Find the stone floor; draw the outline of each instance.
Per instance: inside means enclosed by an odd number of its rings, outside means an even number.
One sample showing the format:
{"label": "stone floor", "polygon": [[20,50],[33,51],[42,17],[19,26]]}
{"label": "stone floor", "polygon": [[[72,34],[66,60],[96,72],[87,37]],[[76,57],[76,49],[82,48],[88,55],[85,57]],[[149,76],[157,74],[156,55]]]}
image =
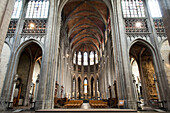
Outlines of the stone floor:
{"label": "stone floor", "polygon": [[[96,112],[92,111],[94,112],[89,112],[83,111],[85,112],[76,112],[77,113],[118,113],[116,112],[102,112],[104,111]],[[159,113],[155,111],[142,111],[144,112],[140,111],[136,111],[138,112],[132,112],[135,113]],[[21,111],[21,113],[36,113],[38,112],[32,111]],[[0,110],[0,113],[16,113],[18,112],[9,111],[1,112]],[[75,112],[71,112],[66,111],[64,112],[61,113],[76,113]],[[131,112],[117,112],[120,113],[133,113]],[[44,113],[50,113],[48,112],[43,112]],[[170,113],[170,112],[164,112],[166,113]],[[55,112],[58,113],[59,113],[61,112]],[[54,112],[52,112],[54,113],[56,113]],[[42,113],[42,112],[41,112],[41,113]]]}
{"label": "stone floor", "polygon": [[[130,109],[125,109],[107,108],[108,109],[102,108],[97,108],[95,109],[90,107],[89,103],[82,103],[84,104],[80,107],[82,108],[66,109],[49,109],[45,110],[33,111],[27,109],[29,108],[25,109],[27,108],[20,109],[22,108],[15,108],[15,110],[2,111],[0,111],[0,113],[15,113],[19,112],[28,113],[35,113],[39,112],[42,113],[47,112],[45,113],[52,112],[56,112],[61,113],[59,112],[66,113],[75,113],[73,112],[80,113],[95,113],[93,112],[98,113],[100,112],[105,113],[110,113],[114,112],[113,113],[117,112],[122,113],[146,113],[146,112],[149,113],[164,112],[166,111],[164,111],[157,109],[151,110],[141,111],[137,111]],[[166,112],[168,113],[170,113],[170,112]]]}

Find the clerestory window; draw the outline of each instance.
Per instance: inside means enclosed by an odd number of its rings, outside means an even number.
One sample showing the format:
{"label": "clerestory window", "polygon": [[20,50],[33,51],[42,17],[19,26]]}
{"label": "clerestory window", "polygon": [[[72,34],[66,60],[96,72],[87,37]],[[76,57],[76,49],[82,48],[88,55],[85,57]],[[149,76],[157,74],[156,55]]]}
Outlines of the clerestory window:
{"label": "clerestory window", "polygon": [[48,18],[49,3],[49,0],[29,0],[28,4],[25,18]]}
{"label": "clerestory window", "polygon": [[151,15],[153,18],[157,18],[162,17],[162,16],[158,2],[158,0],[149,0],[148,3]]}
{"label": "clerestory window", "polygon": [[144,6],[144,4],[143,0],[122,0],[122,6],[123,14],[124,18],[137,18],[146,17]]}
{"label": "clerestory window", "polygon": [[90,53],[90,65],[94,65],[94,52],[92,50]]}
{"label": "clerestory window", "polygon": [[86,52],[84,52],[84,60],[83,65],[86,65],[87,67],[88,63],[88,53]]}
{"label": "clerestory window", "polygon": [[81,65],[82,56],[80,51],[78,54],[78,65]]}
{"label": "clerestory window", "polygon": [[16,0],[13,11],[12,16],[11,18],[14,19],[18,19],[20,15],[22,6],[22,0]]}

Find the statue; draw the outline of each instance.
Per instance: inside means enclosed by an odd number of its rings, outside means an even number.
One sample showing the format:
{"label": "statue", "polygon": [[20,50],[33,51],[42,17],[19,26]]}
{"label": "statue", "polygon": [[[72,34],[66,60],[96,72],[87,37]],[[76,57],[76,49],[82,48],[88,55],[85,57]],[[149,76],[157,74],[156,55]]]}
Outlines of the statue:
{"label": "statue", "polygon": [[79,92],[77,92],[77,98],[80,98]]}
{"label": "statue", "polygon": [[108,89],[109,87],[110,98],[112,98],[111,86],[109,84],[109,86]]}
{"label": "statue", "polygon": [[117,88],[117,84],[115,79],[114,84],[115,96],[116,99],[118,99]]}
{"label": "statue", "polygon": [[16,86],[14,91],[14,95],[13,104],[14,106],[18,106],[19,102],[19,100],[21,96],[22,84],[23,86],[21,78],[18,78],[16,82]]}
{"label": "statue", "polygon": [[55,98],[57,98],[57,94],[58,88],[59,85],[57,81],[56,80],[55,87]]}
{"label": "statue", "polygon": [[61,98],[62,98],[64,86],[61,86]]}

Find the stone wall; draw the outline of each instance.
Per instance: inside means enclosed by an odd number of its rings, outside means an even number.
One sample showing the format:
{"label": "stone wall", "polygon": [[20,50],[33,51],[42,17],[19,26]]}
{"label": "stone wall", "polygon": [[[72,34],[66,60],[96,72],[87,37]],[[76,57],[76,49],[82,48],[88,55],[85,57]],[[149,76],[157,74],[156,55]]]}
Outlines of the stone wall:
{"label": "stone wall", "polygon": [[16,0],[0,0],[0,55],[2,50],[2,49],[6,35],[8,28],[8,26],[10,22],[13,9],[15,1]]}
{"label": "stone wall", "polygon": [[161,54],[163,62],[164,62],[164,66],[168,81],[169,87],[170,89],[170,47],[168,41],[166,41],[162,44],[161,49]]}
{"label": "stone wall", "polygon": [[4,44],[3,49],[2,47],[2,52],[0,56],[0,96],[1,94],[1,90],[2,90],[5,77],[8,65],[8,63],[10,56],[10,49],[7,44]]}
{"label": "stone wall", "polygon": [[163,20],[165,27],[168,38],[169,44],[170,42],[170,21],[169,23],[170,17],[170,0],[158,0],[160,5],[162,16],[163,16]]}

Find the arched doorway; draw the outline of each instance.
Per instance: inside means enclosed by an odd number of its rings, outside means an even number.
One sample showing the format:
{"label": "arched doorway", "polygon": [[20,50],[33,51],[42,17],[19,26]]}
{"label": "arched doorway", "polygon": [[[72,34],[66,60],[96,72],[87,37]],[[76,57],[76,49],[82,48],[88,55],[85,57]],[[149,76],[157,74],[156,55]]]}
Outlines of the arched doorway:
{"label": "arched doorway", "polygon": [[91,98],[95,97],[94,96],[94,90],[95,92],[94,85],[94,78],[92,76],[91,81]]}
{"label": "arched doorway", "polygon": [[81,80],[79,76],[78,81],[78,93],[77,96],[79,100],[81,97]]}
{"label": "arched doorway", "polygon": [[142,90],[141,80],[139,72],[139,69],[137,61],[133,58],[131,58],[131,63],[132,71],[133,85],[133,86],[135,90],[135,94],[137,101],[143,102],[143,98],[144,100]]}
{"label": "arched doorway", "polygon": [[158,107],[159,95],[159,89],[157,83],[157,77],[155,74],[154,58],[152,53],[148,46],[141,42],[137,42],[131,46],[129,54],[130,56],[131,65],[132,69],[133,87],[135,88],[136,98],[137,101],[141,101],[144,104],[153,107]]}
{"label": "arched doorway", "polygon": [[84,92],[84,98],[87,99],[88,93],[88,81],[86,77],[84,80],[84,84],[83,82],[84,86],[83,94]]}
{"label": "arched doorway", "polygon": [[17,69],[16,70],[18,78],[17,79],[16,86],[14,92],[13,98],[14,106],[16,106],[20,105],[20,106],[24,105],[28,105],[32,102],[35,102],[37,94],[39,81],[40,72],[42,57],[42,51],[41,47],[37,44],[33,42],[32,42],[24,48],[20,55]]}

